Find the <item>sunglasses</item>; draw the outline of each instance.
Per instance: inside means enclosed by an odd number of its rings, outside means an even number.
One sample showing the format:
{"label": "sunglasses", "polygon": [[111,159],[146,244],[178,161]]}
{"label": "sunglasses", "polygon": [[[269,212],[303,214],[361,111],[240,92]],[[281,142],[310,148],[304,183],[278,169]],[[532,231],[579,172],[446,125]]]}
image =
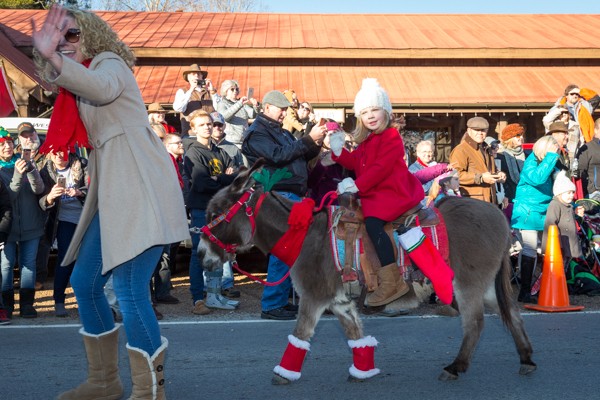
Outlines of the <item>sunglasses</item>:
{"label": "sunglasses", "polygon": [[571,93],[568,94],[570,95],[580,97],[580,94],[575,92]]}
{"label": "sunglasses", "polygon": [[69,28],[65,34],[64,37],[66,41],[71,43],[75,43],[79,42],[81,33],[81,30],[77,28]]}
{"label": "sunglasses", "polygon": [[222,129],[223,125],[224,124],[217,123],[213,123],[213,127],[221,127]]}
{"label": "sunglasses", "polygon": [[234,91],[239,93],[240,91],[240,89],[239,88],[235,88],[233,87],[228,90]]}

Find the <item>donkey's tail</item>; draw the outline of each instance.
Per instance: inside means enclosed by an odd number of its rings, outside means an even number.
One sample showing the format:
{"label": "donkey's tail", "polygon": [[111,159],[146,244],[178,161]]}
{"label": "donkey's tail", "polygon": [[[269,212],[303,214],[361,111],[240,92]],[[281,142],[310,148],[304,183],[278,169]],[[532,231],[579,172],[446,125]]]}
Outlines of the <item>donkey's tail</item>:
{"label": "donkey's tail", "polygon": [[508,327],[512,324],[511,312],[512,292],[512,288],[510,282],[511,272],[512,268],[508,252],[507,251],[502,261],[502,265],[497,274],[495,280],[495,288],[497,301],[501,318],[504,324]]}

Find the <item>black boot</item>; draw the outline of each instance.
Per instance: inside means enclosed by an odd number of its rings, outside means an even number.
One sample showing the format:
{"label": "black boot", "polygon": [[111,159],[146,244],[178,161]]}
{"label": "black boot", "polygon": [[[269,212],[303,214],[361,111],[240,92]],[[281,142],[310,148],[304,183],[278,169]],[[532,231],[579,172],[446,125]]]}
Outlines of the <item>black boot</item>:
{"label": "black boot", "polygon": [[19,289],[20,301],[19,303],[20,307],[20,316],[23,318],[37,318],[37,312],[33,306],[35,297],[35,289]]}
{"label": "black boot", "polygon": [[531,289],[534,269],[536,264],[536,258],[525,256],[521,256],[520,279],[520,289],[518,297],[518,301],[524,303],[537,303],[537,299],[531,296]]}
{"label": "black boot", "polygon": [[12,319],[12,315],[14,311],[15,300],[14,299],[14,290],[9,290],[5,291],[2,291],[2,299],[3,303],[8,315],[8,318]]}

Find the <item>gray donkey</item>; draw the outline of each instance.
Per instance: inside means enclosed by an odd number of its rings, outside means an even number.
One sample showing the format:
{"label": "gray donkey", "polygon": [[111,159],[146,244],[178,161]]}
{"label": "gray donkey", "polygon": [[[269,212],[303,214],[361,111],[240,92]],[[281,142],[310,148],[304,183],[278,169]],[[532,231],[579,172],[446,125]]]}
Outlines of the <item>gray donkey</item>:
{"label": "gray donkey", "polygon": [[[439,206],[439,210],[445,220],[449,238],[450,264],[455,273],[453,282],[455,299],[462,319],[463,339],[458,355],[441,373],[439,380],[456,380],[460,372],[466,372],[484,326],[484,306],[497,310],[513,338],[520,358],[520,374],[527,375],[537,368],[532,359],[532,347],[524,328],[523,321],[513,299],[509,276],[511,268],[508,253],[511,237],[507,222],[501,211],[492,204],[472,199],[454,197],[443,201]],[[377,342],[373,336],[363,336],[363,328],[355,302],[346,295],[341,277],[335,268],[330,242],[326,238],[328,234],[328,212],[314,212],[299,255],[289,271],[300,300],[297,322],[281,361],[274,369],[273,384],[286,384],[300,378],[302,365],[317,323],[323,313],[328,309],[339,318],[353,352],[353,364],[350,368],[349,380],[364,380],[381,372],[374,366],[374,352]],[[207,211],[207,226],[203,227],[198,253],[205,268],[210,271],[220,269],[225,261],[235,261],[235,250],[253,245],[267,255],[288,229],[288,218],[294,204],[272,192],[265,192],[251,175],[262,166],[258,163],[250,169],[240,173],[232,184],[218,192],[209,203]]]}

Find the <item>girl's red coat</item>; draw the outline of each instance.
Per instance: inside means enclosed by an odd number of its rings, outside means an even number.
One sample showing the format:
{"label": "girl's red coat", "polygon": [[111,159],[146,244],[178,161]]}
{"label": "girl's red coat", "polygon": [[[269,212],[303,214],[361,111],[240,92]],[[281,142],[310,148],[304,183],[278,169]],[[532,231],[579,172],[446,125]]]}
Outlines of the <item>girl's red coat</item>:
{"label": "girl's red coat", "polygon": [[351,153],[344,149],[338,158],[333,154],[333,159],[347,169],[354,170],[356,175],[355,184],[359,190],[358,194],[361,200],[364,217],[375,217],[390,222],[417,205],[424,198],[424,194],[421,183],[410,173],[404,160],[404,147],[401,137],[395,128],[389,128],[378,134],[372,134]]}

